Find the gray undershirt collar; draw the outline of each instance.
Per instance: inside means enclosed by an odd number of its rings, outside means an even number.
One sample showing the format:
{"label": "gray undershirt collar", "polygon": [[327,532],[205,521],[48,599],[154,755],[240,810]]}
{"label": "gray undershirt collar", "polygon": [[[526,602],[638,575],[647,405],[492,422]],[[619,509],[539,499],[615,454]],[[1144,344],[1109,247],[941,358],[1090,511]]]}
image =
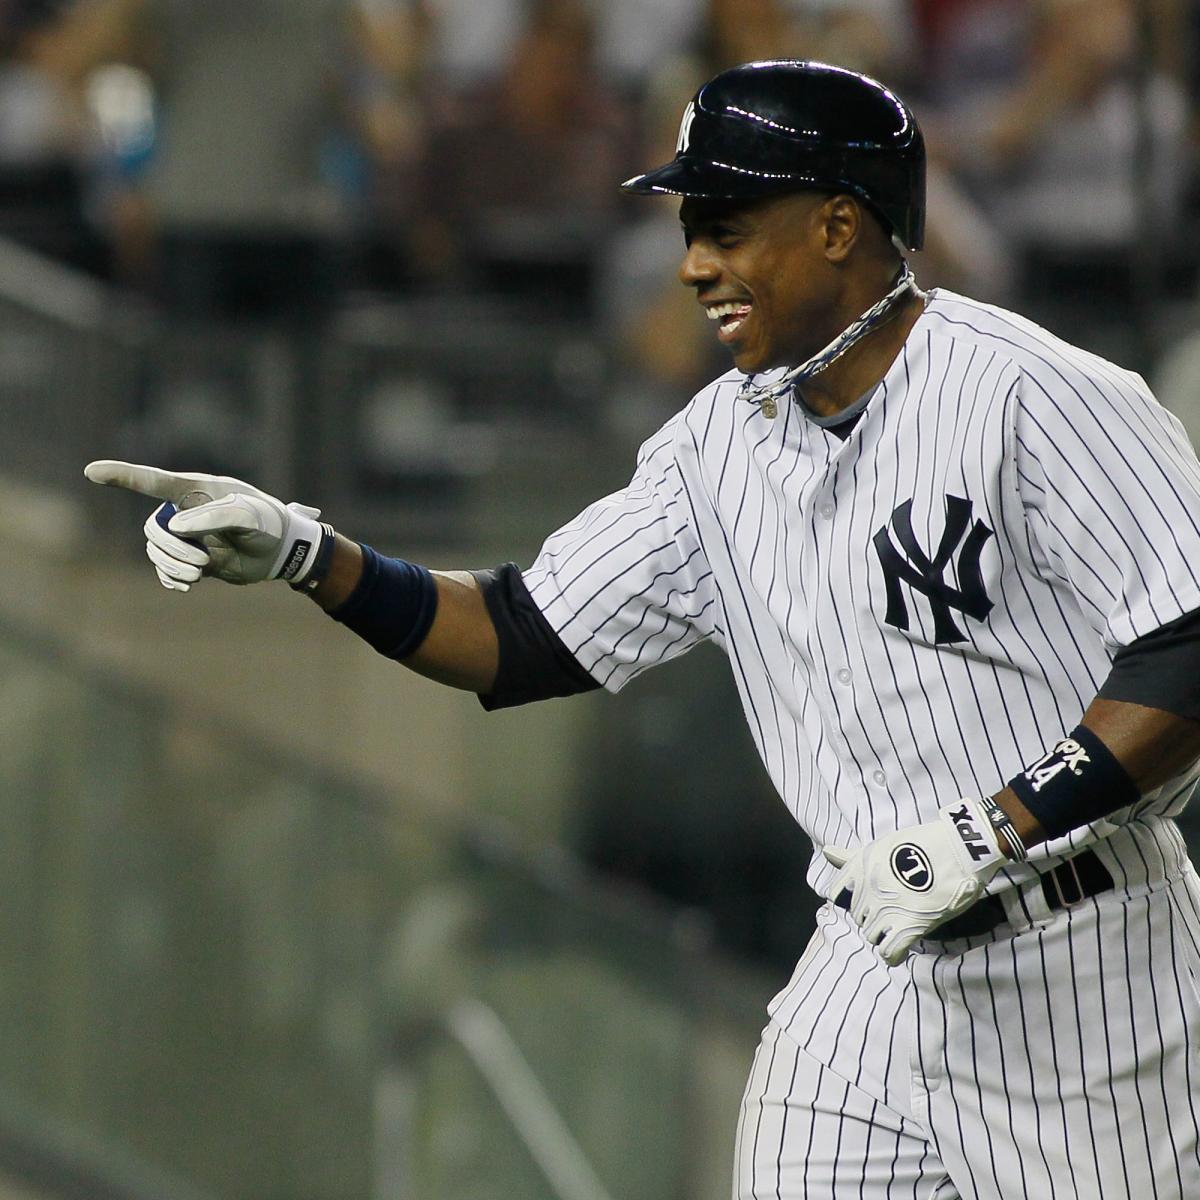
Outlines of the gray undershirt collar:
{"label": "gray undershirt collar", "polygon": [[855,420],[866,408],[878,387],[873,387],[844,409],[829,416],[822,416],[815,413],[803,399],[798,389],[793,389],[792,395],[806,418],[813,424],[821,428],[828,429],[834,428]]}

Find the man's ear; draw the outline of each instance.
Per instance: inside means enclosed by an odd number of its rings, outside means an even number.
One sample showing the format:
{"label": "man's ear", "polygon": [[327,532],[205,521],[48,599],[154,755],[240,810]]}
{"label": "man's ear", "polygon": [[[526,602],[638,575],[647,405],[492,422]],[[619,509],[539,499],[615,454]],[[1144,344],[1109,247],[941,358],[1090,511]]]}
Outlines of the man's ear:
{"label": "man's ear", "polygon": [[865,216],[860,202],[853,196],[846,194],[837,194],[826,199],[818,211],[824,234],[824,247],[827,260],[832,263],[842,263],[847,259],[862,235]]}

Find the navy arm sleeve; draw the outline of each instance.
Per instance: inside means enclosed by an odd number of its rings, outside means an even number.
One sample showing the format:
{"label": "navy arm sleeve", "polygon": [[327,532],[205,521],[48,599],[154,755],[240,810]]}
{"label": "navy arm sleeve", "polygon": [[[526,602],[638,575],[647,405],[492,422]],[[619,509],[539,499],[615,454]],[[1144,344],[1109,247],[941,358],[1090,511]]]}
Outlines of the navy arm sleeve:
{"label": "navy arm sleeve", "polygon": [[577,661],[549,624],[530,594],[519,569],[512,562],[491,570],[471,572],[481,591],[496,630],[499,646],[499,665],[492,692],[478,697],[487,711],[598,689],[600,685]]}
{"label": "navy arm sleeve", "polygon": [[1186,614],[1131,642],[1116,653],[1110,673],[1097,695],[1102,698],[1136,704],[1165,711],[1195,721],[1200,721],[1200,609]]}

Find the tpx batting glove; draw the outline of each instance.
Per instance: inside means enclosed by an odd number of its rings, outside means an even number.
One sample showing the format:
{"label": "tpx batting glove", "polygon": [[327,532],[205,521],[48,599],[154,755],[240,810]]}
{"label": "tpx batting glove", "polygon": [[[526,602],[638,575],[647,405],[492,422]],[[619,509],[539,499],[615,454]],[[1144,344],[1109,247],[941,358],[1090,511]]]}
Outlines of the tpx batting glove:
{"label": "tpx batting glove", "polygon": [[174,473],[119,461],[99,460],[85,467],[85,477],[96,483],[121,487],[164,501],[145,522],[146,551],[164,588],[186,592],[204,574],[237,585],[281,578],[295,586],[302,584],[317,560],[323,539],[333,532],[318,522],[320,510],[293,503],[288,505],[242,480],[196,473]]}
{"label": "tpx batting glove", "polygon": [[912,945],[942,922],[965,910],[981,896],[987,883],[1007,861],[979,800],[966,799],[940,809],[936,820],[884,835],[855,851],[830,845],[822,850],[827,860],[841,869],[830,892],[836,903],[849,891],[849,913],[888,964],[895,965],[903,959]]}

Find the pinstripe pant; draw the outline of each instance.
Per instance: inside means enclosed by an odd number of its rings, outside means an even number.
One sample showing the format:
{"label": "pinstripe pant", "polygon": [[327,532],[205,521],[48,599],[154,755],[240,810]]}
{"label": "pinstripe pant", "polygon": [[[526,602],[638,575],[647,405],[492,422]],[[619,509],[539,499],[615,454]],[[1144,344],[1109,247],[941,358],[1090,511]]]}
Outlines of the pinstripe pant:
{"label": "pinstripe pant", "polygon": [[1125,868],[1115,889],[1057,913],[1028,904],[1034,919],[967,942],[926,942],[896,969],[883,964],[842,911],[828,905],[787,989],[775,999],[743,1098],[735,1159],[734,1200],[1018,1200],[1196,1200],[1200,1192],[1200,883],[1173,828],[1157,829],[1103,851],[1112,866]]}

